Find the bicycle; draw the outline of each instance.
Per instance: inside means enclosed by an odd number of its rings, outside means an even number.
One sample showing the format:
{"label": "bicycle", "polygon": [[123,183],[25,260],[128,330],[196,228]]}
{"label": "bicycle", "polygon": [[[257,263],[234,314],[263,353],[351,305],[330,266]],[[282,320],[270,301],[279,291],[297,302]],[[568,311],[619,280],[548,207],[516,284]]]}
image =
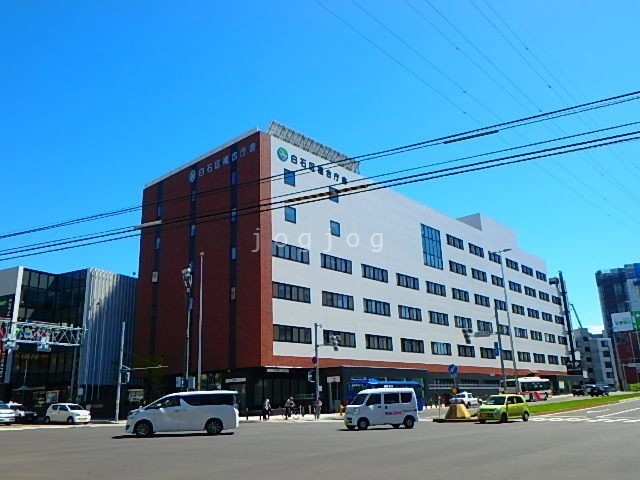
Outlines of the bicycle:
{"label": "bicycle", "polygon": [[[303,407],[302,405],[298,405],[291,408],[290,414],[288,418],[290,418],[294,420],[298,420],[301,416],[304,416],[304,413],[302,413]],[[283,419],[287,420],[286,408],[283,414]]]}

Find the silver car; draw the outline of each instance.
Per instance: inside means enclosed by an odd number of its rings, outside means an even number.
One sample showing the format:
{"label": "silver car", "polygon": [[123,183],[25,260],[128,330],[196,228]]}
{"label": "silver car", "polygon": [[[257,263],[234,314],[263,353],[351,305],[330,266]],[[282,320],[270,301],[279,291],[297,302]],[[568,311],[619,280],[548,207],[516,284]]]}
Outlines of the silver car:
{"label": "silver car", "polygon": [[14,410],[9,407],[6,403],[0,401],[0,423],[5,423],[3,424],[9,425],[15,422],[15,414]]}

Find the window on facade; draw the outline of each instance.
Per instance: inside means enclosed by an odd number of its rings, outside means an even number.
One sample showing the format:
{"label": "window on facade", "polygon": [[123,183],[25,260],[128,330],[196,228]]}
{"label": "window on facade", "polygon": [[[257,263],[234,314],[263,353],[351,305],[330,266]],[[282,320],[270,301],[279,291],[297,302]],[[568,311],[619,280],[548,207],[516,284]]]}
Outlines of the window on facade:
{"label": "window on facade", "polygon": [[311,333],[311,328],[273,324],[273,336],[275,342],[302,343],[305,344],[312,344]]}
{"label": "window on facade", "polygon": [[435,324],[444,325],[448,326],[449,324],[448,318],[448,314],[439,312],[431,311],[429,311],[429,313],[430,323]]}
{"label": "window on facade", "polygon": [[362,264],[362,277],[382,282],[388,283],[388,270],[364,264]]}
{"label": "window on facade", "polygon": [[285,221],[293,223],[296,223],[296,209],[293,207],[285,206],[284,211],[285,217]]}
{"label": "window on facade", "polygon": [[496,276],[491,274],[492,284],[500,287],[504,287],[504,279],[501,277]]}
{"label": "window on facade", "polygon": [[483,282],[487,282],[487,276],[486,272],[473,268],[471,269],[472,273],[472,278]]}
{"label": "window on facade", "polygon": [[390,316],[390,305],[389,303],[377,300],[364,298],[363,300],[364,312],[367,313],[385,316]]}
{"label": "window on facade", "polygon": [[541,300],[549,302],[550,300],[550,295],[547,293],[542,291],[538,291],[538,295]]}
{"label": "window on facade", "polygon": [[367,349],[382,350],[393,351],[393,342],[391,337],[374,335],[367,334],[366,336],[365,334],[366,346]]}
{"label": "window on facade", "polygon": [[336,203],[339,203],[339,190],[335,189],[337,188],[329,187],[329,200],[330,200]]}
{"label": "window on facade", "polygon": [[231,172],[230,180],[230,184],[233,185],[237,185],[237,170],[236,172],[235,170]]}
{"label": "window on facade", "polygon": [[525,314],[525,310],[523,306],[515,304],[512,304],[512,312],[516,314],[523,315]]}
{"label": "window on facade", "polygon": [[447,244],[456,248],[460,249],[464,249],[464,244],[463,240],[452,235],[448,234],[447,233],[446,238]]}
{"label": "window on facade", "polygon": [[549,322],[553,322],[553,315],[547,312],[541,312],[542,318],[545,321]]}
{"label": "window on facade", "polygon": [[490,359],[495,359],[496,357],[494,349],[490,348],[482,347],[480,347],[480,353],[481,358]]}
{"label": "window on facade", "polygon": [[424,353],[424,344],[423,340],[403,338],[401,338],[401,349],[403,352],[414,353]]}
{"label": "window on facade", "polygon": [[534,272],[532,268],[524,265],[521,265],[521,269],[522,273],[527,274],[525,275],[533,276]]}
{"label": "window on facade", "polygon": [[467,317],[459,316],[455,315],[457,316],[454,316],[454,321],[455,327],[460,328],[466,328],[471,329],[473,328],[472,323],[472,319]]}
{"label": "window on facade", "polygon": [[446,289],[445,285],[436,283],[434,282],[428,281],[426,282],[427,288],[427,293],[428,293],[441,296],[446,296]]}
{"label": "window on facade", "polygon": [[286,185],[295,186],[296,182],[295,171],[284,169],[284,174],[283,178]]}
{"label": "window on facade", "polygon": [[331,336],[336,335],[340,338],[339,343],[340,348],[346,347],[347,348],[356,348],[356,338],[355,333],[349,332],[335,331],[324,329],[323,332],[323,339],[325,345],[331,343]]}
{"label": "window on facade", "polygon": [[482,295],[478,294],[474,294],[474,296],[475,304],[487,307],[490,307],[490,301],[489,297]]}
{"label": "window on facade", "polygon": [[311,303],[310,294],[310,288],[276,282],[272,282],[273,298],[275,298],[293,301],[305,303]]}
{"label": "window on facade", "polygon": [[288,244],[272,241],[272,256],[305,264],[309,264],[309,250],[303,248]]}
{"label": "window on facade", "polygon": [[532,287],[525,286],[524,289],[525,295],[535,298],[537,293],[535,289],[531,288]]}
{"label": "window on facade", "polygon": [[160,237],[156,237],[155,242],[155,249],[158,250],[160,249],[161,241]]}
{"label": "window on facade", "polygon": [[489,252],[488,256],[489,260],[495,263],[501,264],[501,255],[495,252]]}
{"label": "window on facade", "polygon": [[230,221],[231,223],[235,223],[237,220],[237,210],[236,208],[232,208],[230,214]]}
{"label": "window on facade", "polygon": [[542,341],[543,338],[542,333],[543,332],[531,330],[530,333],[531,340]]}
{"label": "window on facade", "polygon": [[543,354],[538,353],[534,353],[534,363],[546,363],[545,360],[545,355]]}
{"label": "window on facade", "polygon": [[527,308],[527,316],[531,318],[535,318],[538,319],[540,318],[540,312],[536,309],[531,308]]}
{"label": "window on facade", "polygon": [[510,350],[503,350],[502,352],[502,356],[504,360],[509,361],[513,360],[513,352]]}
{"label": "window on facade", "polygon": [[536,278],[538,278],[538,279],[546,282],[547,280],[547,276],[545,273],[538,271],[536,271]]}
{"label": "window on facade", "polygon": [[401,305],[398,305],[398,314],[399,318],[411,320],[416,321],[422,321],[421,310],[420,308]]}
{"label": "window on facade", "polygon": [[397,273],[397,285],[399,286],[416,290],[419,290],[419,280],[418,278],[399,273]]}
{"label": "window on facade", "polygon": [[508,258],[506,258],[505,265],[509,268],[515,270],[519,270],[519,266],[518,262]]}
{"label": "window on facade", "polygon": [[349,295],[332,292],[322,291],[322,305],[329,307],[350,310],[354,310],[354,297]]}
{"label": "window on facade", "polygon": [[556,343],[556,337],[554,334],[546,333],[545,334],[545,342],[550,343]]}
{"label": "window on facade", "polygon": [[191,203],[195,203],[196,202],[197,194],[196,190],[194,188],[191,192]]}
{"label": "window on facade", "polygon": [[158,281],[158,271],[153,271],[152,274],[152,280],[151,278],[152,283],[157,283]]}
{"label": "window on facade", "polygon": [[466,266],[464,265],[450,260],[449,263],[450,271],[461,275],[467,275],[466,270]]}
{"label": "window on facade", "polygon": [[509,282],[509,289],[513,291],[521,293],[522,292],[522,288],[520,284],[516,282],[510,281]]}
{"label": "window on facade", "polygon": [[332,236],[340,237],[340,223],[332,220],[330,222],[330,232]]}
{"label": "window on facade", "polygon": [[565,321],[563,316],[555,315],[554,318],[555,323],[558,324],[564,325]]}
{"label": "window on facade", "polygon": [[422,224],[421,226],[423,257],[424,264],[438,269],[443,269],[443,265],[442,250],[440,236],[440,231],[431,227]]}
{"label": "window on facade", "polygon": [[458,356],[463,357],[475,357],[475,349],[473,346],[465,345],[459,345],[457,346],[458,352]]}
{"label": "window on facade", "polygon": [[455,288],[452,288],[452,298],[456,300],[464,301],[465,302],[469,302],[469,292],[467,291]]}
{"label": "window on facade", "polygon": [[518,351],[518,360],[522,362],[531,362],[531,354],[528,352],[526,352]]}
{"label": "window on facade", "polygon": [[452,354],[451,346],[449,343],[439,342],[431,342],[431,348],[432,354],[437,355],[446,355],[451,356]]}
{"label": "window on facade", "polygon": [[514,333],[516,337],[521,338],[528,338],[528,333],[527,329],[522,328],[518,327],[514,327]]}
{"label": "window on facade", "polygon": [[484,258],[484,250],[483,248],[473,244],[469,243],[469,252],[474,255]]}
{"label": "window on facade", "polygon": [[477,329],[478,331],[489,332],[493,332],[493,324],[490,322],[481,320],[477,320]]}
{"label": "window on facade", "polygon": [[555,365],[559,364],[559,357],[555,355],[548,355],[547,358],[549,364],[555,364]]}
{"label": "window on facade", "polygon": [[346,259],[325,254],[321,254],[321,268],[323,268],[340,272],[350,274],[352,274],[352,264],[351,260]]}
{"label": "window on facade", "polygon": [[161,219],[162,215],[163,207],[161,202],[160,202],[157,204],[156,219]]}
{"label": "window on facade", "polygon": [[196,225],[194,224],[193,223],[190,227],[190,237],[195,237],[196,233]]}
{"label": "window on facade", "polygon": [[494,306],[499,310],[505,311],[507,310],[507,306],[506,302],[502,300],[494,299]]}
{"label": "window on facade", "polygon": [[230,249],[230,259],[231,261],[235,261],[237,258],[237,248],[236,246],[232,246]]}

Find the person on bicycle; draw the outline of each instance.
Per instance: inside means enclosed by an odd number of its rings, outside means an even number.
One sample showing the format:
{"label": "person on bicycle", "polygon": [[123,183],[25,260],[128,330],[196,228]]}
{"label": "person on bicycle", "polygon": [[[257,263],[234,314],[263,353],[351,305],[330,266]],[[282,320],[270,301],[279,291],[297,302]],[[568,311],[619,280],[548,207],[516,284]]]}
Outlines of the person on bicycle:
{"label": "person on bicycle", "polygon": [[285,419],[289,419],[291,415],[292,409],[295,408],[295,403],[293,397],[291,396],[286,400],[285,405]]}

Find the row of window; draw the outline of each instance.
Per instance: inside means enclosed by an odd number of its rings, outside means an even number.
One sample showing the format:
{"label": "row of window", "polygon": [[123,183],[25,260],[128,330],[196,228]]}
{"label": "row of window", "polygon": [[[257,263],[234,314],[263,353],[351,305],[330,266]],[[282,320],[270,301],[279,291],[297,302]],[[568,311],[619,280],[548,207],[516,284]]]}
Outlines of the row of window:
{"label": "row of window", "polygon": [[[311,288],[277,282],[273,282],[273,298],[281,299],[305,303],[311,303]],[[354,297],[350,295],[322,290],[322,306],[354,311]],[[390,317],[391,313],[390,303],[375,299],[363,298],[363,309],[364,313],[372,314]],[[422,308],[412,306],[398,305],[398,318],[416,321],[422,321]],[[429,322],[442,325],[449,325],[448,314],[429,310]],[[468,292],[461,290],[453,289],[453,298],[463,301],[469,301]],[[505,310],[505,302],[494,298],[495,308]],[[539,311],[528,308],[528,316],[532,318],[539,318]],[[556,323],[564,325],[564,318],[556,315]],[[479,320],[478,329],[482,331],[490,331],[483,325],[481,329]],[[521,306],[511,305],[517,307],[513,313],[520,313]],[[551,314],[544,313],[546,320],[551,321]],[[471,328],[471,326],[460,326],[456,320],[456,326],[463,328]],[[488,306],[489,298],[477,295],[475,297],[481,297],[486,300]],[[525,334],[520,335],[525,339],[526,329],[521,329]],[[485,321],[490,328],[490,323]],[[456,319],[464,317],[455,317]]]}
{"label": "row of window", "polygon": [[[302,263],[309,264],[309,250],[289,244],[272,241],[272,255],[277,257]],[[343,273],[352,274],[352,260],[321,253],[321,267]],[[362,277],[388,284],[388,270],[367,264],[361,264]],[[397,286],[418,290],[420,280],[416,277],[396,272]],[[435,295],[446,296],[446,286],[427,280],[427,292]],[[453,299],[470,302],[469,292],[452,287]],[[462,275],[466,275],[466,266],[455,262],[449,261],[451,270]],[[475,304],[490,307],[489,297],[477,294],[474,297]],[[471,269],[474,278],[486,282],[486,272],[475,269]],[[518,283],[509,280],[509,286],[512,291],[521,292],[523,287]],[[505,284],[503,278],[492,275],[492,283],[501,287]],[[525,293],[529,296],[536,298],[536,290],[525,285]],[[549,302],[549,294],[539,291],[539,298]],[[553,296],[553,302],[559,304],[560,298]],[[539,318],[539,312],[529,314],[534,318]],[[514,313],[520,313],[521,307],[512,309]],[[500,309],[505,310],[502,301]],[[533,313],[537,311],[530,309]]]}
{"label": "row of window", "polygon": [[[311,328],[274,324],[273,329],[274,342],[279,342],[311,344],[312,340]],[[388,336],[369,334],[365,334],[365,349],[392,351],[394,350],[393,338]],[[356,348],[356,334],[351,332],[328,330],[323,330],[323,339],[325,344],[331,343],[331,336],[338,336],[340,340],[339,345],[345,348]],[[402,352],[425,354],[424,339],[400,338],[400,348]],[[431,354],[452,356],[452,347],[451,343],[431,341]],[[560,358],[555,355],[547,355],[545,360],[545,354],[533,353],[533,363],[540,363],[559,364]],[[476,347],[467,345],[457,345],[458,357],[476,357]],[[492,348],[480,347],[480,358],[496,359],[496,351]],[[531,362],[531,353],[518,351],[518,359],[522,362]],[[512,360],[514,354],[509,350],[503,350],[503,360]]]}
{"label": "row of window", "polygon": [[[422,240],[424,259],[424,264],[439,269],[443,269],[443,261],[440,231],[432,227],[422,224],[421,226]],[[525,265],[520,265],[515,261],[505,257],[505,265],[509,268],[521,272],[526,275],[534,277],[534,269]],[[464,251],[464,240],[449,234],[446,234],[446,244]],[[482,258],[485,258],[484,249],[479,246],[468,242],[468,247],[469,253]],[[488,252],[488,256],[489,260],[495,263],[502,264],[502,259],[499,252]],[[535,270],[535,277],[539,280],[546,282],[548,278],[544,272]],[[460,267],[456,262],[450,262],[450,267],[452,271],[459,273]]]}

